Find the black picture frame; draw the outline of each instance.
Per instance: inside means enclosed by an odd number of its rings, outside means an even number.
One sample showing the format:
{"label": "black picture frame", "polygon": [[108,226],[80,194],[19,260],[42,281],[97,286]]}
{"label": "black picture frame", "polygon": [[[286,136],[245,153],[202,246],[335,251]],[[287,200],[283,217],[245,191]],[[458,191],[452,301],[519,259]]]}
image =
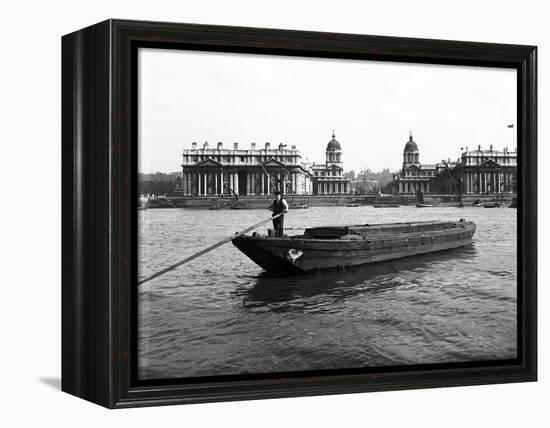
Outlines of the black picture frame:
{"label": "black picture frame", "polygon": [[[537,48],[530,46],[389,37],[220,26],[115,20],[108,20],[62,37],[62,391],[110,408],[285,397],[532,381],[537,377]],[[520,160],[518,167],[518,359],[481,364],[473,363],[406,366],[392,368],[285,374],[262,376],[210,378],[187,383],[179,380],[158,383],[138,382],[136,376],[136,312],[134,308],[137,278],[135,234],[137,217],[136,187],[137,167],[135,91],[138,47],[148,47],[330,58],[513,68],[517,69],[517,137]]]}

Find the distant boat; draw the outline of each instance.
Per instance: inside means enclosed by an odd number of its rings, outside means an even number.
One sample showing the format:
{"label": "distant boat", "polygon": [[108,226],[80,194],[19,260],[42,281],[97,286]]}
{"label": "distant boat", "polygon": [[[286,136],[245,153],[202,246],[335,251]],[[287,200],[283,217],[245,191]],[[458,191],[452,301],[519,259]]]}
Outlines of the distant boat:
{"label": "distant boat", "polygon": [[484,206],[480,201],[479,199],[476,199],[472,204],[473,207],[482,207]]}
{"label": "distant boat", "polygon": [[417,209],[418,208],[433,207],[434,206],[430,204],[418,203],[416,205]]}
{"label": "distant boat", "polygon": [[497,208],[501,206],[501,204],[497,202],[493,202],[495,203],[487,203],[483,204],[483,207],[486,208]]}
{"label": "distant boat", "polygon": [[208,208],[210,210],[222,210],[223,208],[222,206],[218,205],[213,205]]}
{"label": "distant boat", "polygon": [[396,208],[400,207],[400,205],[394,204],[376,204],[372,206],[375,208]]}
{"label": "distant boat", "polygon": [[405,257],[447,250],[470,245],[476,229],[475,223],[462,220],[456,221],[434,221],[345,226],[333,226],[306,228],[303,234],[286,237],[276,237],[262,236],[257,233],[240,236],[232,240],[233,244],[253,261],[267,271],[281,275],[292,275],[326,269],[341,268],[397,259]]}
{"label": "distant boat", "polygon": [[306,202],[301,203],[293,202],[295,203],[291,203],[289,206],[290,209],[307,209],[309,208],[309,204]]}
{"label": "distant boat", "polygon": [[358,203],[350,203],[345,206],[350,207],[359,207],[362,205]]}
{"label": "distant boat", "polygon": [[240,201],[231,203],[230,208],[230,209],[235,210],[239,210],[252,209],[252,207],[250,204],[243,202],[238,202]]}

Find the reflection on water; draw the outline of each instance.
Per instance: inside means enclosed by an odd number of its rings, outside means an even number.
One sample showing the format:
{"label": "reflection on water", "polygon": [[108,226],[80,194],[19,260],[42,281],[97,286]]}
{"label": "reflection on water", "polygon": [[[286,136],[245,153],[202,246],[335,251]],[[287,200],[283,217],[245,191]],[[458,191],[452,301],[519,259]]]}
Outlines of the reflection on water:
{"label": "reflection on water", "polygon": [[[348,269],[282,278],[268,276],[230,243],[143,286],[139,291],[139,321],[138,325],[139,371],[140,378],[188,377],[251,373],[512,358],[516,356],[516,210],[503,208],[490,210],[475,208],[423,208],[375,209],[371,207],[322,207],[290,212],[284,222],[290,227],[443,219],[456,220],[462,217],[477,223],[477,230],[471,247]],[[148,210],[139,212],[139,276],[144,277],[266,217],[267,211]]]}
{"label": "reflection on water", "polygon": [[[387,292],[408,282],[414,281],[415,271],[423,271],[429,264],[446,260],[451,260],[458,263],[462,260],[472,257],[475,253],[475,247],[466,247],[434,254],[422,255],[395,261],[391,263],[380,263],[350,268],[345,271],[330,271],[290,277],[283,281],[278,277],[263,273],[256,277],[251,287],[239,286],[234,293],[243,298],[243,305],[248,308],[255,308],[268,307],[274,311],[288,311],[297,310],[304,313],[327,312],[335,309],[333,302],[365,293],[378,294]],[[290,301],[295,303],[289,306]]]}

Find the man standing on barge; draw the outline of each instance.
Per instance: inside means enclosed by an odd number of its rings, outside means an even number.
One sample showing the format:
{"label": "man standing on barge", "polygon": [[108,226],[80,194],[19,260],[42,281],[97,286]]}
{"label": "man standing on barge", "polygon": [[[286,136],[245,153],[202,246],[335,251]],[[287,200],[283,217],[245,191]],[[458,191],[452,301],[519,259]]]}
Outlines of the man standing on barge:
{"label": "man standing on barge", "polygon": [[280,191],[275,191],[275,195],[276,199],[273,202],[269,209],[273,212],[273,216],[278,214],[283,213],[283,215],[273,219],[273,224],[275,231],[275,237],[283,237],[284,227],[284,214],[288,212],[288,205],[286,201],[282,197]]}

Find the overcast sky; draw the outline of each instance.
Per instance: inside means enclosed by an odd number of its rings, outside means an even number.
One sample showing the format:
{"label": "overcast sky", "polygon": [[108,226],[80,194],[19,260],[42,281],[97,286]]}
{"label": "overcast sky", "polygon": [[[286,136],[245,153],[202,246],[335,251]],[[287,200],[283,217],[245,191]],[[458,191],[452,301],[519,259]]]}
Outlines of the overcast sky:
{"label": "overcast sky", "polygon": [[139,49],[139,172],[168,172],[180,170],[182,150],[197,141],[200,147],[206,139],[212,147],[222,140],[225,148],[231,148],[236,141],[240,148],[249,148],[252,141],[259,148],[269,141],[272,147],[281,143],[297,146],[303,157],[318,163],[324,162],[326,146],[334,129],[343,151],[344,169],[359,171],[365,168],[377,171],[387,167],[394,171],[401,167],[403,149],[411,129],[420,151],[420,160],[424,163],[435,163],[447,158],[456,159],[460,154],[460,148],[494,145],[498,149],[508,146],[512,151],[514,144],[513,131],[506,126],[516,122],[516,70],[330,59],[301,58],[225,53],[214,53],[153,49]]}

